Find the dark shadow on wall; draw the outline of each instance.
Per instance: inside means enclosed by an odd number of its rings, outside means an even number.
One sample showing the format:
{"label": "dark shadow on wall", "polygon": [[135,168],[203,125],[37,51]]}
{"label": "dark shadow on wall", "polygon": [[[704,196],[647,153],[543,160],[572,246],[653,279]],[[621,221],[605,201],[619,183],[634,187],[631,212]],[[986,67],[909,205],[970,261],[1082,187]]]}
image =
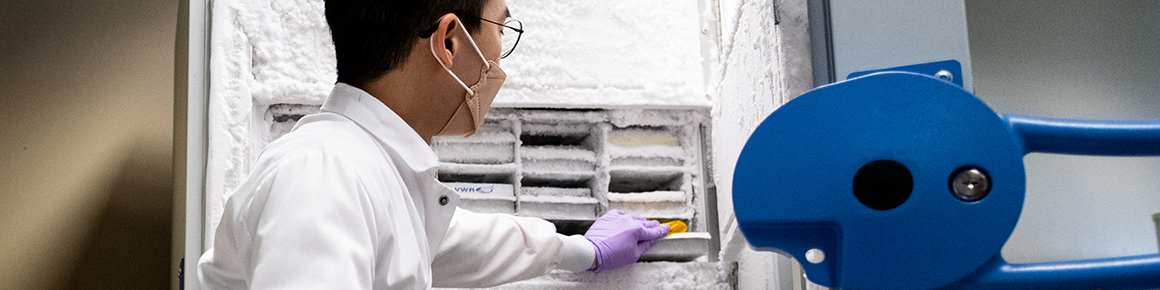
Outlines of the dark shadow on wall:
{"label": "dark shadow on wall", "polygon": [[170,265],[173,188],[172,182],[171,155],[169,148],[139,141],[129,156],[123,161],[113,185],[107,194],[109,201],[101,212],[96,225],[84,245],[63,289],[165,289],[170,286],[171,274],[176,265]]}

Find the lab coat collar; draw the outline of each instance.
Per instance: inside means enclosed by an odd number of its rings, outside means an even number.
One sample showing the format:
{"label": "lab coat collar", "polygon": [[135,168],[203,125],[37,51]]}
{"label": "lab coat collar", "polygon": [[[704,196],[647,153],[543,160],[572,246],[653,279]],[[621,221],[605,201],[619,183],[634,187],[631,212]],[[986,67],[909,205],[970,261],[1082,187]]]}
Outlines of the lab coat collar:
{"label": "lab coat collar", "polygon": [[405,163],[415,172],[424,172],[439,167],[438,158],[425,141],[399,116],[379,100],[368,93],[356,87],[341,82],[336,84],[330,95],[321,107],[321,111],[334,113],[345,116],[368,131],[378,140],[399,153]]}

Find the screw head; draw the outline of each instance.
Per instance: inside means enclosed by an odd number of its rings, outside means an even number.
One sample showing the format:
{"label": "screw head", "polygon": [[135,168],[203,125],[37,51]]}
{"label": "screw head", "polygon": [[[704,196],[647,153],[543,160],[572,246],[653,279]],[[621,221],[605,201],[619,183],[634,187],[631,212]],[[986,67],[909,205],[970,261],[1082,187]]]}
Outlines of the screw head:
{"label": "screw head", "polygon": [[935,77],[944,81],[949,82],[953,82],[954,78],[954,74],[947,70],[939,70],[935,75]]}
{"label": "screw head", "polygon": [[980,169],[975,167],[964,167],[955,171],[951,178],[950,187],[953,194],[959,199],[966,202],[972,202],[980,200],[987,196],[991,187],[991,181],[988,175]]}

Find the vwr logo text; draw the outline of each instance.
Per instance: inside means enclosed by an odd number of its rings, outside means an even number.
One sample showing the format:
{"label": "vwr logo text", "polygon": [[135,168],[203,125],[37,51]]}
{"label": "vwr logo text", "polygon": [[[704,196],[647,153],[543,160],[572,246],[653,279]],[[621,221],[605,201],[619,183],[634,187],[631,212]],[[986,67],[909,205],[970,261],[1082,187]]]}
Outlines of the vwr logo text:
{"label": "vwr logo text", "polygon": [[454,190],[461,193],[475,193],[488,194],[494,192],[494,185],[485,185],[487,186],[469,187],[454,187]]}

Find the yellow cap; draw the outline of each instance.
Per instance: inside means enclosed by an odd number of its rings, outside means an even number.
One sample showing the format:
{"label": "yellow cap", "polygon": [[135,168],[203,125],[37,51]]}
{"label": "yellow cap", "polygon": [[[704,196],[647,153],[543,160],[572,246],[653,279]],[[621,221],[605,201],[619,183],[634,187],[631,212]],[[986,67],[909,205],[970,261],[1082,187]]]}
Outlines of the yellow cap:
{"label": "yellow cap", "polygon": [[675,221],[667,222],[662,224],[666,224],[670,226],[670,230],[668,234],[669,235],[681,233],[683,233],[687,231],[687,225],[681,221],[677,220]]}

